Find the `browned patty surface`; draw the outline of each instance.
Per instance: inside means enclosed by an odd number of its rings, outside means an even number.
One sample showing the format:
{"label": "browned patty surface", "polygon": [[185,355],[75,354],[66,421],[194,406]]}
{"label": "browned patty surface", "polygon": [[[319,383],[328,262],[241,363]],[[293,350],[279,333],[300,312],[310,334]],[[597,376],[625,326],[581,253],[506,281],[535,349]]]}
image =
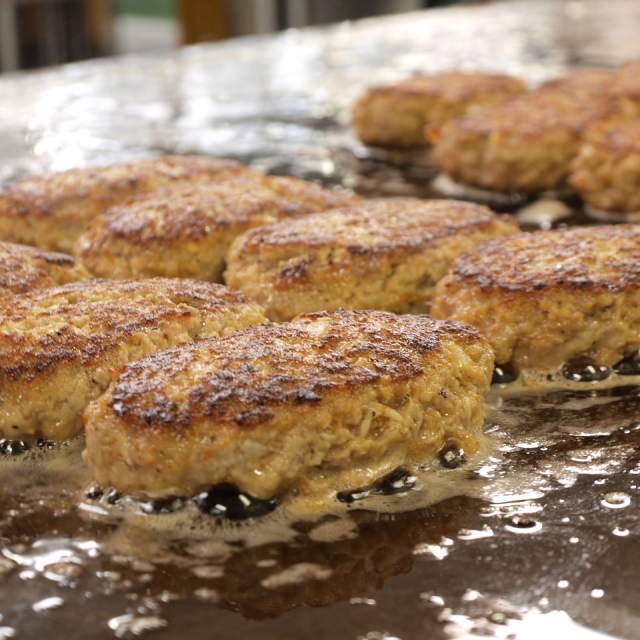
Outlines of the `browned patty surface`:
{"label": "browned patty surface", "polygon": [[620,225],[526,233],[485,242],[464,254],[454,263],[450,272],[438,285],[431,312],[436,317],[453,319],[473,325],[482,331],[495,351],[497,362],[504,364],[512,362],[516,369],[551,369],[578,355],[586,354],[594,357],[599,364],[611,365],[640,347],[640,225]]}
{"label": "browned patty surface", "polygon": [[46,288],[90,278],[91,276],[83,267],[76,265],[73,259],[69,255],[44,251],[30,246],[0,242],[0,297],[24,293],[37,289]]}
{"label": "browned patty surface", "polygon": [[109,385],[112,373],[125,364],[157,350],[209,336],[216,336],[265,320],[261,308],[240,294],[220,285],[175,279],[153,279],[128,281],[98,280],[76,283],[0,299],[0,429],[7,437],[38,433],[48,437],[69,438],[82,429],[81,414],[88,401],[98,397]]}
{"label": "browned patty surface", "polygon": [[357,136],[367,144],[392,147],[419,147],[428,144],[423,132],[424,125],[431,123],[442,123],[463,114],[507,99],[524,92],[525,88],[522,80],[501,74],[481,73],[446,72],[433,75],[418,75],[396,84],[371,88],[358,100],[353,109],[352,123]]}
{"label": "browned patty surface", "polygon": [[312,502],[326,499],[328,493],[364,486],[401,465],[420,465],[430,460],[442,447],[452,443],[470,454],[477,450],[482,433],[483,396],[488,392],[494,359],[486,341],[472,328],[419,316],[396,316],[385,312],[340,310],[332,313],[304,314],[290,323],[260,325],[227,336],[160,352],[128,366],[106,395],[88,406],[85,412],[86,442],[85,459],[97,481],[130,493],[152,495],[191,495],[216,483],[228,482],[262,499],[288,491]]}
{"label": "browned patty surface", "polygon": [[625,114],[631,117],[636,118],[640,117],[640,61],[630,61],[620,66],[616,71],[616,78],[611,88],[611,92],[613,96],[620,104]]}
{"label": "browned patty surface", "polygon": [[92,219],[100,213],[135,194],[150,191],[162,185],[188,181],[202,181],[226,177],[248,169],[235,161],[201,156],[157,156],[144,159],[98,167],[86,167],[29,176],[19,180],[0,191],[0,240],[4,240],[38,246],[43,249],[70,252],[76,239]]}
{"label": "browned patty surface", "polygon": [[449,200],[394,200],[381,202],[368,202],[358,206],[278,222],[249,231],[235,241],[228,253],[225,277],[227,284],[244,292],[264,306],[268,317],[274,321],[288,320],[302,312],[336,309],[340,307],[355,309],[379,309],[401,313],[422,313],[428,310],[435,285],[446,273],[452,260],[475,243],[489,238],[519,232],[513,217],[497,215],[485,206]]}
{"label": "browned patty surface", "polygon": [[606,128],[591,136],[588,142],[584,144],[572,165],[572,173],[568,181],[589,205],[602,210],[624,212],[640,212],[640,120],[636,119],[626,123]]}
{"label": "browned patty surface", "polygon": [[359,198],[337,193],[305,181],[289,177],[273,177],[244,173],[220,182],[192,184],[173,184],[134,198],[96,217],[75,243],[74,252],[75,258],[97,276],[119,278],[159,276],[192,278],[221,282],[226,252],[232,241],[245,230],[277,220],[355,203]]}
{"label": "browned patty surface", "polygon": [[518,192],[533,193],[562,186],[570,172],[570,164],[594,125],[622,117],[620,109],[611,96],[577,90],[566,92],[561,86],[541,89],[509,101],[451,121],[439,128],[429,128],[429,134],[435,145],[434,158],[439,168],[456,180],[477,187],[502,192]]}

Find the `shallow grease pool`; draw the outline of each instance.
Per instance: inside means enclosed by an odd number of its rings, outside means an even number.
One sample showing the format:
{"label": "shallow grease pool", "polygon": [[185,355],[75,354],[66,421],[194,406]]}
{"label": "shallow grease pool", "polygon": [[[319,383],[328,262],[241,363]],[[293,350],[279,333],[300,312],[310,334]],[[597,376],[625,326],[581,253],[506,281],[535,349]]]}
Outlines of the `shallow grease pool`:
{"label": "shallow grease pool", "polygon": [[[576,634],[576,623],[632,639],[639,637],[640,557],[638,503],[640,499],[640,389],[635,378],[618,378],[619,386],[601,387],[602,383],[568,383],[572,388],[493,386],[487,425],[493,443],[489,453],[453,471],[430,469],[415,479],[415,488],[389,497],[376,496],[351,503],[336,503],[328,513],[305,522],[290,518],[279,509],[260,518],[234,522],[201,513],[193,504],[175,503],[156,513],[125,497],[86,491],[92,484],[80,459],[81,441],[52,449],[41,446],[17,455],[4,455],[0,463],[0,534],[5,545],[0,558],[0,637],[100,638],[127,637],[150,633],[155,637],[260,637],[384,638],[538,637],[548,629]],[[461,494],[422,508],[452,486]],[[397,513],[375,511],[381,506]]]}

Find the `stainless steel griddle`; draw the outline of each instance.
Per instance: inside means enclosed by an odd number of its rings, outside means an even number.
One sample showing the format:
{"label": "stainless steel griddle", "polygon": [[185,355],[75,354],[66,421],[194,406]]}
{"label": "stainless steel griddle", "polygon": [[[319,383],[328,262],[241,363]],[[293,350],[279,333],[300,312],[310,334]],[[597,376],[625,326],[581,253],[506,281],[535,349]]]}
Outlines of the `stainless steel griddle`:
{"label": "stainless steel griddle", "polygon": [[[558,382],[559,388],[521,390],[508,385],[493,390],[487,424],[494,446],[482,463],[455,471],[463,493],[432,506],[416,508],[411,490],[394,496],[408,511],[394,514],[378,513],[371,501],[354,502],[342,515],[284,526],[273,513],[262,522],[220,522],[184,508],[174,514],[152,513],[118,495],[84,493],[90,482],[79,460],[80,442],[52,450],[34,442],[27,453],[0,455],[0,638],[92,639],[148,635],[152,638],[303,639],[577,638],[640,637],[640,378],[631,376],[599,384]],[[290,174],[329,185],[351,187],[368,196],[429,195],[433,170],[410,158],[376,154],[353,139],[348,129],[349,106],[366,85],[397,80],[416,70],[487,69],[511,72],[535,84],[580,64],[612,64],[640,55],[640,4],[634,0],[572,2],[525,0],[464,6],[188,48],[169,55],[101,60],[0,79],[0,183],[35,171],[122,160],[158,152],[199,153],[235,157],[271,174]],[[555,224],[582,224],[589,221],[570,199],[571,214]],[[165,528],[179,519],[178,535]],[[431,491],[424,477],[421,496]]]}

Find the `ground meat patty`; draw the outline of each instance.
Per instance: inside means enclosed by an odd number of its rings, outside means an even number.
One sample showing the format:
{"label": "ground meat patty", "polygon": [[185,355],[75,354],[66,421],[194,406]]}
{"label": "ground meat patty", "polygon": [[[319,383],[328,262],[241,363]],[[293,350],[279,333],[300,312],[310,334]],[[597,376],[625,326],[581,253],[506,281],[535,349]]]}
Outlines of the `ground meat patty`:
{"label": "ground meat patty", "polygon": [[525,88],[521,80],[500,74],[448,72],[435,75],[419,75],[394,85],[370,88],[353,107],[353,126],[358,137],[367,144],[388,147],[406,148],[425,146],[427,141],[423,133],[424,125],[431,123],[441,123],[466,113],[507,99],[524,92]]}
{"label": "ground meat patty", "polygon": [[340,310],[332,313],[303,314],[292,322],[253,327],[219,339],[211,339],[157,353],[127,367],[106,395],[88,406],[85,412],[86,446],[84,457],[97,482],[129,493],[153,496],[190,495],[218,483],[229,483],[261,499],[289,491],[311,502],[332,492],[362,487],[404,464],[408,468],[428,462],[443,446],[454,445],[470,455],[478,449],[483,423],[483,398],[489,387],[494,362],[490,347],[475,329],[454,323],[436,321],[426,316],[397,316],[385,312]]}
{"label": "ground meat patty", "polygon": [[562,186],[570,171],[570,164],[594,124],[621,117],[621,112],[615,101],[608,96],[592,94],[585,90],[566,91],[561,87],[551,87],[538,90],[509,101],[451,121],[439,128],[430,127],[428,133],[434,145],[434,159],[439,168],[455,180],[477,187],[507,193],[533,193]]}
{"label": "ground meat patty", "polygon": [[636,119],[640,117],[640,61],[633,61],[622,65],[617,70],[615,76],[615,80],[611,88],[611,92],[613,96],[620,104],[625,114]]}
{"label": "ground meat patty", "polygon": [[603,130],[591,138],[581,149],[580,153],[572,164],[572,173],[568,181],[589,205],[601,210],[624,212],[640,212],[640,120],[634,120],[627,123]]}
{"label": "ground meat patty", "polygon": [[606,67],[585,67],[578,68],[562,76],[553,79],[541,85],[540,89],[557,89],[567,94],[574,95],[597,96],[608,97],[611,93],[616,80],[616,73],[615,69]]}
{"label": "ground meat patty", "polygon": [[249,169],[234,161],[200,156],[159,156],[101,167],[84,167],[61,172],[52,172],[30,176],[17,181],[0,191],[0,239],[39,247],[48,250],[70,252],[75,241],[91,219],[100,213],[135,194],[149,191],[168,183],[210,180],[214,178],[221,178]]}
{"label": "ground meat patty", "polygon": [[148,276],[186,277],[221,282],[225,256],[231,242],[245,230],[280,219],[356,203],[357,198],[340,194],[299,179],[287,177],[269,177],[246,173],[218,183],[171,185],[132,199],[95,218],[76,242],[73,255],[92,272],[99,277],[126,278]]}
{"label": "ground meat patty", "polygon": [[0,430],[10,437],[35,433],[54,438],[69,438],[82,429],[81,413],[88,402],[98,397],[111,382],[110,371],[157,350],[209,336],[217,336],[264,320],[261,308],[238,293],[219,285],[174,279],[153,279],[124,282],[104,280],[75,283],[12,297],[0,298]]}
{"label": "ground meat patty", "polygon": [[237,239],[228,253],[225,277],[228,284],[245,292],[265,306],[267,316],[274,321],[287,320],[304,311],[333,310],[339,307],[355,309],[380,309],[402,313],[422,313],[428,310],[435,285],[446,273],[452,260],[477,242],[496,236],[515,233],[519,230],[513,218],[498,215],[482,205],[445,200],[399,200],[372,203],[276,223],[252,230]]}
{"label": "ground meat patty", "polygon": [[36,248],[12,243],[0,242],[0,297],[24,293],[34,290],[46,288],[90,278],[91,276],[84,268],[75,264],[73,258],[65,254],[46,252]]}
{"label": "ground meat patty", "polygon": [[471,324],[481,330],[488,339],[500,364],[512,363],[516,369],[551,369],[581,354],[592,355],[599,364],[612,365],[640,346],[640,225],[621,225],[527,233],[485,242],[464,254],[454,263],[450,272],[438,285],[431,312],[435,317],[452,319]]}

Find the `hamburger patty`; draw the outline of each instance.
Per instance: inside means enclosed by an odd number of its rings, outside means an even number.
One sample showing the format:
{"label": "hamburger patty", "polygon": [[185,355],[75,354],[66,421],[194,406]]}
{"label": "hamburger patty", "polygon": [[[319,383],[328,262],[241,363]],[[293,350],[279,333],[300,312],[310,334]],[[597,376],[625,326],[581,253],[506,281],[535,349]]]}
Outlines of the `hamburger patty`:
{"label": "hamburger patty", "polygon": [[232,160],[198,156],[158,156],[100,167],[84,167],[61,172],[52,172],[30,176],[19,180],[0,191],[0,239],[37,246],[43,249],[70,253],[75,241],[90,221],[100,213],[135,194],[150,191],[162,185],[188,181],[205,181],[251,170]]}
{"label": "hamburger patty", "polygon": [[483,396],[488,392],[494,359],[486,341],[473,328],[420,316],[399,316],[381,311],[341,311],[299,315],[292,323],[260,325],[218,338],[163,351],[128,365],[109,391],[85,410],[86,446],[84,457],[96,481],[129,493],[152,496],[191,495],[218,483],[229,483],[261,499],[291,491],[310,503],[326,499],[328,493],[365,486],[401,465],[414,468],[429,461],[443,446],[454,445],[468,455],[477,451],[483,430]]}
{"label": "hamburger patty", "polygon": [[640,347],[640,225],[620,225],[526,233],[485,242],[464,254],[454,263],[450,272],[438,285],[431,311],[435,317],[453,319],[473,325],[482,331],[495,351],[496,362],[503,364],[512,363],[515,369],[551,369],[579,355],[591,355],[599,364],[612,365]]}
{"label": "hamburger patty", "polygon": [[570,164],[588,135],[592,126],[600,123],[622,118],[620,107],[612,98],[599,92],[579,89],[566,90],[560,85],[540,89],[520,97],[429,129],[428,134],[434,145],[434,159],[439,168],[454,179],[476,187],[507,193],[534,193],[562,186],[570,172]]}
{"label": "hamburger patty", "polygon": [[10,437],[35,433],[54,438],[70,438],[82,429],[81,413],[88,402],[98,397],[110,384],[110,371],[157,350],[209,336],[217,336],[264,320],[261,308],[240,294],[220,285],[173,279],[154,279],[123,282],[104,280],[75,283],[16,296],[0,298],[0,430]]}
{"label": "hamburger patty", "polygon": [[249,231],[234,242],[227,256],[226,283],[248,294],[265,307],[267,315],[273,321],[288,320],[302,312],[336,309],[340,307],[355,309],[379,309],[402,313],[422,313],[428,310],[435,285],[446,273],[452,260],[474,244],[495,236],[516,233],[519,228],[512,217],[498,215],[482,205],[445,200],[397,200],[367,203],[360,206],[282,221]]}
{"label": "hamburger patty", "polygon": [[569,95],[587,95],[585,96],[597,95],[606,97],[612,94],[613,87],[616,81],[616,69],[605,67],[584,67],[572,70],[571,72],[546,82],[538,89],[557,89]]}
{"label": "hamburger patty", "polygon": [[353,109],[352,121],[357,137],[367,144],[388,147],[405,148],[425,146],[427,142],[423,132],[424,125],[432,123],[441,123],[474,110],[503,101],[525,91],[524,84],[518,79],[500,74],[447,72],[435,75],[418,75],[397,84],[371,88],[358,100]]}
{"label": "hamburger patty", "polygon": [[196,278],[221,283],[227,249],[233,240],[245,230],[277,220],[355,203],[357,198],[339,194],[302,180],[288,177],[268,177],[246,173],[215,183],[171,185],[132,199],[96,217],[76,242],[74,249],[75,258],[97,276],[119,278],[159,276]]}
{"label": "hamburger patty", "polygon": [[34,290],[46,288],[90,278],[92,276],[82,267],[76,265],[71,257],[65,254],[46,252],[36,248],[12,243],[0,242],[0,297],[24,293]]}
{"label": "hamburger patty", "polygon": [[611,88],[611,92],[613,96],[618,102],[626,115],[633,118],[640,118],[640,61],[631,61],[621,65],[616,71],[615,80]]}
{"label": "hamburger patty", "polygon": [[579,154],[572,164],[572,172],[569,182],[586,202],[597,209],[630,213],[640,211],[640,120],[634,120],[611,128],[606,128],[592,137],[582,148]]}

